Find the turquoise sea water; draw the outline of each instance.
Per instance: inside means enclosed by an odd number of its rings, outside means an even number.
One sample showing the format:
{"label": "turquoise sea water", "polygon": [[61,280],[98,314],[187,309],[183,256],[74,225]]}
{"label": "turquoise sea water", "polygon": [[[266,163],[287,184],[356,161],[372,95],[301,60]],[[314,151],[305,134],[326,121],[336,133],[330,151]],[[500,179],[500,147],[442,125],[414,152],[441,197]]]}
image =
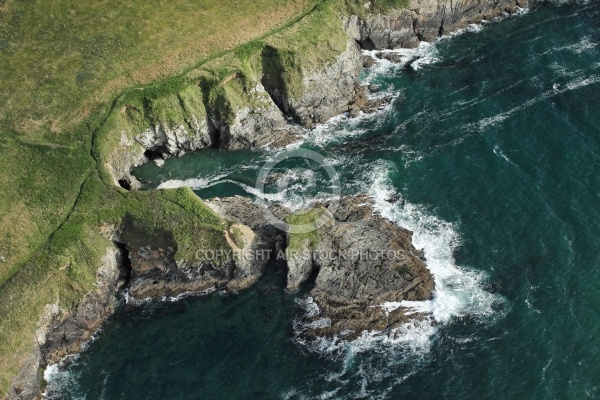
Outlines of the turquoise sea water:
{"label": "turquoise sea water", "polygon": [[[428,322],[404,327],[395,341],[373,335],[352,343],[326,342],[310,345],[297,342],[294,320],[301,310],[294,295],[284,293],[285,272],[272,267],[257,287],[235,294],[215,293],[173,301],[122,306],[84,352],[66,367],[51,370],[50,398],[82,399],[335,399],[358,398],[413,399],[600,399],[600,2],[539,3],[529,13],[490,24],[420,50],[422,62],[398,68],[381,61],[363,77],[398,97],[383,112],[352,120],[340,118],[307,134],[300,147],[318,152],[338,171],[344,195],[368,193],[385,216],[415,232],[415,246],[424,248],[438,287],[433,301],[422,306],[433,314]],[[162,169],[150,163],[135,172],[150,188],[189,185],[203,198],[236,194],[262,196],[253,189],[260,167],[279,152],[267,150],[225,152],[209,150],[168,161]],[[314,184],[291,186],[288,204],[321,195],[325,185]],[[312,163],[295,161],[291,165],[318,170]]]}

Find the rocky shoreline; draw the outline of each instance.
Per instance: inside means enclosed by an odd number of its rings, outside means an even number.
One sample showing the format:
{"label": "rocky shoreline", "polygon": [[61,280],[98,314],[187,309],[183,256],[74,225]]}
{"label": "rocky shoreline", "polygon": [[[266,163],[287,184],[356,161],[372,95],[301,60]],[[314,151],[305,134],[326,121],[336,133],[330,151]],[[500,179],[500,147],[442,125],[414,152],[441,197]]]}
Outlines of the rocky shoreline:
{"label": "rocky shoreline", "polygon": [[[383,330],[396,327],[419,314],[406,315],[401,307],[389,313],[380,306],[386,302],[430,300],[434,289],[434,280],[426,267],[424,255],[412,246],[412,233],[387,221],[376,213],[367,197],[340,199],[328,222],[313,239],[296,238],[267,224],[260,206],[240,197],[208,200],[207,204],[228,223],[224,235],[237,256],[226,256],[219,259],[175,260],[177,245],[168,232],[148,232],[126,218],[120,226],[111,228],[109,234],[115,245],[107,250],[97,274],[98,289],[88,294],[75,310],[62,310],[56,305],[48,305],[38,326],[36,348],[15,379],[8,399],[41,398],[41,368],[58,362],[66,356],[78,352],[116,307],[117,292],[126,288],[133,299],[158,298],[215,288],[237,291],[251,286],[261,277],[270,258],[257,259],[249,256],[263,250],[272,255],[287,253],[281,267],[287,268],[287,290],[294,291],[307,280],[315,280],[309,293],[320,312],[306,316],[306,323],[315,327],[303,333],[310,337],[340,335],[352,340],[366,330]],[[231,120],[220,118],[219,110],[206,108],[206,116],[189,119],[187,126],[158,123],[138,133],[133,139],[122,133],[119,144],[106,163],[115,183],[127,189],[137,189],[141,185],[131,174],[131,169],[151,160],[159,161],[211,146],[226,150],[270,145],[279,146],[295,141],[302,131],[342,113],[368,112],[381,105],[382,100],[369,100],[369,88],[358,85],[358,77],[366,62],[362,50],[379,50],[418,46],[420,41],[429,41],[468,25],[509,13],[527,5],[525,0],[467,0],[460,4],[423,0],[413,0],[409,9],[395,10],[388,15],[346,16],[340,20],[348,37],[346,50],[321,70],[308,72],[303,79],[304,90],[301,98],[288,97],[280,90],[277,77],[265,77],[250,91],[268,105],[259,109],[241,108]],[[375,250],[393,250],[394,257],[382,253],[372,258],[361,256]],[[290,211],[277,207],[269,210],[283,219]],[[291,247],[296,251],[309,257],[292,257]],[[329,203],[314,206],[328,213]]]}
{"label": "rocky shoreline", "polygon": [[[281,232],[259,235],[261,242],[271,248],[275,258],[281,249],[285,251],[284,267],[287,271],[287,290],[294,293],[307,281],[314,280],[314,285],[306,295],[312,297],[320,312],[310,315],[310,322],[321,320],[319,328],[304,332],[310,336],[343,336],[349,339],[359,336],[363,331],[382,330],[396,327],[409,318],[400,310],[391,321],[381,306],[385,302],[415,301],[431,299],[435,285],[431,274],[426,267],[424,254],[412,246],[412,233],[386,220],[375,211],[371,199],[365,195],[315,204],[312,213],[328,213],[328,220],[324,225],[307,236]],[[248,224],[256,229],[273,229],[262,216],[261,206],[254,204],[248,198],[236,197],[210,200],[208,204],[223,215]],[[271,211],[283,220],[289,211],[278,207]],[[282,239],[285,234],[285,245]]]}
{"label": "rocky shoreline", "polygon": [[[431,299],[435,285],[431,274],[426,267],[424,254],[412,246],[412,233],[384,219],[373,208],[372,200],[365,196],[360,196],[315,204],[313,210],[329,214],[328,222],[311,235],[311,239],[278,230],[265,217],[265,206],[255,204],[249,198],[239,197],[217,198],[207,201],[208,206],[224,218],[228,227],[224,232],[232,249],[209,258],[200,253],[197,260],[175,260],[174,256],[177,246],[168,232],[148,232],[127,217],[120,226],[110,227],[106,233],[113,241],[114,247],[108,248],[97,274],[98,288],[87,295],[76,310],[62,310],[56,305],[48,305],[37,332],[37,347],[15,380],[13,398],[38,398],[41,377],[39,368],[58,363],[67,356],[78,353],[116,307],[119,292],[127,290],[129,298],[135,301],[155,300],[214,289],[237,291],[250,287],[262,277],[268,262],[275,261],[279,267],[287,270],[287,290],[293,294],[307,281],[314,280],[314,285],[304,297],[311,297],[320,311],[303,316],[308,324],[315,322],[314,329],[307,329],[301,334],[308,338],[336,336],[351,340],[366,331],[380,331],[397,327],[410,319],[419,318],[418,314],[405,314],[402,306],[390,314],[381,306],[386,302],[416,301]],[[284,208],[275,205],[268,210],[282,219],[295,214]],[[215,251],[199,249],[201,253]]]}
{"label": "rocky shoreline", "polygon": [[[390,98],[372,97],[374,88],[360,85],[359,76],[364,67],[373,63],[373,58],[362,51],[378,51],[418,47],[421,42],[429,42],[475,23],[511,14],[528,5],[526,0],[468,0],[456,3],[444,1],[412,0],[408,9],[394,10],[387,15],[369,14],[358,16],[340,17],[345,39],[345,49],[332,61],[316,69],[303,68],[299,71],[288,71],[285,66],[272,64],[277,62],[279,56],[276,50],[268,47],[263,51],[263,69],[261,78],[246,84],[250,86],[241,93],[248,99],[226,118],[220,108],[222,103],[195,104],[196,109],[185,108],[189,115],[183,122],[160,121],[140,131],[127,133],[122,131],[119,145],[115,147],[106,164],[116,183],[127,189],[138,189],[142,185],[131,173],[131,169],[150,161],[161,163],[166,159],[208,147],[230,150],[265,146],[280,147],[296,141],[303,131],[343,113],[354,115],[362,111],[369,113],[384,105]],[[282,89],[292,85],[287,75],[301,74],[301,88],[296,95]],[[240,78],[238,72],[221,81],[219,86],[224,86]],[[199,90],[206,99],[214,95],[211,91],[204,92],[201,84]],[[126,113],[127,105],[119,112]],[[370,3],[364,3],[367,11]],[[228,107],[233,108],[230,101]]]}

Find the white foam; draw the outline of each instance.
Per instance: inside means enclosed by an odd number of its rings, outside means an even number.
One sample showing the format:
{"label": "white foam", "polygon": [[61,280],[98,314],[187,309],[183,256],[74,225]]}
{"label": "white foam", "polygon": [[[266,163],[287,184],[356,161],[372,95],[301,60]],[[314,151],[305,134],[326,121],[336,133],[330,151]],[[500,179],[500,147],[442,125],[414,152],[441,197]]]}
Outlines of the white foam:
{"label": "white foam", "polygon": [[349,342],[336,337],[328,340],[320,338],[310,343],[304,343],[299,340],[302,346],[329,358],[339,361],[339,368],[317,378],[320,387],[327,387],[328,392],[321,392],[311,395],[311,388],[305,388],[301,391],[297,390],[289,391],[284,398],[290,399],[313,398],[319,398],[324,393],[335,393],[336,398],[357,398],[386,399],[393,388],[417,371],[430,353],[431,339],[435,332],[435,327],[431,320],[426,318],[422,320],[414,320],[388,333],[374,332],[365,332],[356,340]]}
{"label": "white foam", "polygon": [[500,149],[498,145],[495,146],[493,151],[494,153],[495,154],[514,166],[518,168],[518,166],[503,153]]}
{"label": "white foam", "polygon": [[435,332],[435,326],[430,319],[414,319],[387,333],[377,332],[365,332],[357,339],[350,343],[350,351],[355,354],[358,353],[370,351],[382,345],[389,347],[390,346],[403,348],[405,351],[409,351],[408,355],[415,356],[423,356],[430,351],[431,342],[430,338]]}
{"label": "white foam", "polygon": [[513,17],[521,16],[526,14],[531,10],[526,7],[522,8],[520,7],[516,7],[516,11],[511,14],[505,12],[501,15],[494,18],[490,20],[483,20],[479,23],[470,23],[467,27],[453,31],[453,32],[446,34],[436,39],[436,41],[442,41],[447,40],[466,33],[479,33],[484,29],[487,24],[493,23],[501,21],[506,18]]}
{"label": "white foam", "polygon": [[[394,71],[408,65],[416,71],[423,66],[435,63],[439,61],[437,54],[437,50],[434,43],[420,42],[419,46],[415,48],[406,48],[375,50],[363,50],[364,55],[373,59],[376,63],[368,69],[367,74],[363,81],[370,84],[373,80],[382,76],[388,76]],[[396,61],[392,62],[381,55],[393,55]]]}
{"label": "white foam", "polygon": [[216,291],[216,288],[212,287],[201,291],[185,292],[175,296],[163,296],[160,298],[154,298],[150,297],[141,299],[136,299],[131,297],[128,289],[124,291],[123,297],[125,304],[136,306],[138,306],[154,302],[177,302],[184,299],[188,297],[197,297],[207,295],[212,293]]}
{"label": "white foam", "polygon": [[193,178],[182,180],[171,180],[161,183],[158,187],[158,189],[171,189],[183,187],[188,187],[193,190],[205,189],[223,183],[230,183],[238,186],[243,189],[248,193],[266,200],[273,201],[283,201],[285,198],[285,191],[277,193],[264,193],[252,186],[230,179],[223,179],[223,174],[213,179]]}
{"label": "white foam", "polygon": [[483,272],[462,268],[456,265],[452,253],[460,243],[460,237],[454,225],[430,214],[422,207],[401,201],[391,204],[387,200],[396,194],[388,177],[388,168],[382,161],[374,170],[374,179],[369,191],[375,200],[375,207],[384,217],[413,232],[413,243],[416,248],[424,250],[427,260],[427,268],[431,271],[436,285],[433,300],[418,305],[414,302],[406,303],[411,309],[426,311],[430,310],[436,322],[443,324],[449,322],[454,318],[463,316],[486,317],[494,314],[494,306],[503,301],[501,296],[492,294],[484,290],[485,276]]}
{"label": "white foam", "polygon": [[438,38],[437,37],[437,41],[443,41],[448,40],[461,35],[468,33],[477,33],[481,32],[484,28],[485,24],[490,23],[492,21],[485,20],[480,23],[473,23],[464,28],[458,29],[450,33],[444,35]]}
{"label": "white foam", "polygon": [[309,296],[310,297],[304,298],[306,299],[300,298],[295,299],[295,303],[299,305],[304,309],[305,315],[309,318],[319,315],[320,311],[318,305],[315,303],[313,298]]}
{"label": "white foam", "polygon": [[182,187],[188,187],[194,190],[202,189],[213,186],[218,183],[229,174],[225,173],[213,177],[207,178],[192,178],[184,180],[173,179],[161,183],[156,189],[174,189]]}
{"label": "white foam", "polygon": [[388,313],[397,309],[401,307],[404,308],[404,314],[411,315],[417,313],[431,313],[433,310],[432,301],[402,301],[400,302],[385,302],[380,306]]}
{"label": "white foam", "polygon": [[597,42],[595,44],[589,36],[585,36],[581,38],[581,40],[577,43],[572,45],[566,46],[563,48],[575,53],[576,54],[581,54],[595,48],[597,46]]}
{"label": "white foam", "polygon": [[592,0],[545,0],[551,3],[552,3],[560,5],[564,4],[573,3],[584,5],[590,4]]}
{"label": "white foam", "polygon": [[[266,201],[279,204],[293,211],[304,209],[315,203],[329,200],[333,200],[337,198],[328,192],[319,193],[308,198],[303,195],[319,185],[313,170],[298,168],[284,171],[276,177],[274,183],[278,190],[273,193],[266,193],[253,186],[228,178],[229,172],[210,178],[193,178],[182,180],[175,179],[166,181],[159,185],[157,189],[171,189],[183,187],[188,187],[194,190],[199,190],[208,188],[225,183],[233,184],[239,187],[249,194]],[[272,161],[272,158],[267,157],[264,162]],[[274,157],[280,152],[276,152],[271,155]],[[288,149],[283,149],[279,151],[284,153]]]}
{"label": "white foam", "polygon": [[[373,97],[386,97],[389,99],[382,107],[371,113],[360,112],[354,116],[347,114],[343,114],[336,116],[325,122],[317,125],[312,130],[305,133],[303,141],[298,144],[307,143],[323,148],[332,143],[338,142],[342,143],[346,142],[350,139],[356,139],[372,130],[377,129],[378,125],[387,120],[386,116],[393,111],[393,104],[396,99],[402,96],[401,92],[390,93],[386,91],[375,93]],[[342,156],[344,154],[339,154],[335,157]]]}
{"label": "white foam", "polygon": [[[42,398],[48,400],[56,400],[63,399],[67,391],[70,399],[77,400],[86,400],[86,395],[78,393],[79,384],[78,386],[79,376],[63,368],[64,360],[63,360],[57,364],[49,365],[44,371],[44,379],[48,384],[42,394]],[[73,362],[77,357],[71,357],[70,361]]]}
{"label": "white foam", "polygon": [[381,108],[373,113],[369,114],[361,112],[357,115],[352,117],[347,114],[343,114],[332,118],[326,122],[319,124],[312,130],[307,132],[304,137],[304,141],[308,142],[317,146],[322,147],[333,142],[343,142],[349,139],[359,137],[367,133],[369,129],[373,129],[373,125],[367,127],[363,125],[365,121],[372,121],[376,124],[378,120],[384,120],[383,116],[392,110],[392,101],[399,95],[397,94],[391,97],[390,101]]}

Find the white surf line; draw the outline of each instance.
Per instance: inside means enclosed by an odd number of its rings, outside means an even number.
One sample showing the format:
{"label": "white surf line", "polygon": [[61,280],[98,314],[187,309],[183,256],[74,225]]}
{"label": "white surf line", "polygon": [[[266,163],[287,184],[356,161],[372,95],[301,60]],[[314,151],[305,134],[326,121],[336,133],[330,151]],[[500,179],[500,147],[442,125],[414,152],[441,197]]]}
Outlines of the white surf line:
{"label": "white surf line", "polygon": [[553,85],[553,88],[532,99],[531,99],[520,105],[494,116],[483,119],[477,122],[464,125],[465,129],[470,132],[478,131],[480,132],[489,126],[493,126],[507,119],[513,114],[530,107],[542,101],[547,99],[569,91],[574,90],[590,85],[595,84],[600,82],[600,75],[593,75],[588,77],[576,79],[568,83],[563,86]]}
{"label": "white surf line", "polygon": [[431,312],[436,322],[445,323],[456,317],[469,315],[485,317],[494,313],[494,304],[501,301],[500,297],[487,292],[483,289],[485,276],[482,272],[465,269],[456,265],[452,254],[454,249],[460,244],[461,239],[453,224],[441,220],[434,216],[430,215],[421,207],[406,203],[401,207],[397,204],[391,204],[385,200],[396,194],[387,177],[387,170],[385,165],[380,165],[370,191],[376,202],[376,208],[384,217],[405,228],[413,231],[413,242],[415,247],[424,249],[427,260],[426,265],[433,275],[436,285],[433,300],[421,302],[413,302],[387,303],[382,306],[389,311],[400,306],[408,308],[408,312]]}

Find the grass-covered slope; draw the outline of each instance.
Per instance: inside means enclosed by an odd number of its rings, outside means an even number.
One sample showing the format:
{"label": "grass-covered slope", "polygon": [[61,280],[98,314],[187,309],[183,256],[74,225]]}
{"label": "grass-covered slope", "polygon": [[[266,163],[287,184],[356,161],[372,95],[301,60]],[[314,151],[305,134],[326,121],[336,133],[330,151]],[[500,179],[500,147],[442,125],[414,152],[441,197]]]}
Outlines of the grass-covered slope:
{"label": "grass-covered slope", "polygon": [[146,83],[175,74],[204,59],[264,34],[294,19],[314,6],[316,0],[261,0],[247,1],[221,0],[125,1],[107,0],[88,2],[68,0],[58,2],[5,0],[1,3],[0,18],[0,75],[3,83],[10,83],[12,90],[5,88],[0,103],[3,121],[20,130],[62,131],[85,118],[95,107],[126,88]]}
{"label": "grass-covered slope", "polygon": [[215,215],[188,189],[161,191],[124,193],[122,189],[108,190],[94,171],[85,182],[75,207],[64,223],[32,259],[0,289],[0,381],[3,393],[32,348],[36,324],[46,304],[57,304],[65,310],[74,309],[87,292],[95,289],[96,273],[101,259],[112,244],[109,234],[113,226],[117,225],[126,214],[142,224],[154,229],[172,232],[178,246],[176,257],[193,260],[196,254],[198,240],[212,242],[217,249],[227,247],[223,231],[224,227],[219,217]]}
{"label": "grass-covered slope", "polygon": [[4,281],[39,247],[64,219],[73,205],[85,174],[96,166],[90,154],[93,133],[103,122],[115,98],[125,90],[183,73],[192,66],[217,56],[229,49],[278,29],[312,9],[317,0],[203,1],[101,1],[88,4],[70,0],[59,2],[0,0],[0,143],[5,164],[0,173],[2,192],[0,199],[0,233],[0,261],[0,282]]}
{"label": "grass-covered slope", "polygon": [[[365,11],[362,2],[351,0],[221,0],[125,1],[105,0],[90,2],[67,0],[57,2],[0,0],[0,147],[3,167],[0,171],[0,398],[5,392],[33,344],[36,325],[46,303],[58,303],[66,309],[75,307],[85,294],[95,288],[96,270],[110,242],[104,231],[127,215],[152,226],[172,232],[178,244],[178,258],[193,257],[199,234],[225,247],[222,222],[188,189],[153,192],[128,192],[116,186],[105,164],[120,144],[123,131],[128,138],[158,122],[183,123],[192,116],[202,118],[208,105],[228,119],[242,106],[260,106],[261,98],[248,95],[249,90],[267,74],[290,95],[300,96],[302,74],[334,59],[344,49],[345,39],[339,15]],[[372,1],[372,11],[405,4],[405,0]]]}

